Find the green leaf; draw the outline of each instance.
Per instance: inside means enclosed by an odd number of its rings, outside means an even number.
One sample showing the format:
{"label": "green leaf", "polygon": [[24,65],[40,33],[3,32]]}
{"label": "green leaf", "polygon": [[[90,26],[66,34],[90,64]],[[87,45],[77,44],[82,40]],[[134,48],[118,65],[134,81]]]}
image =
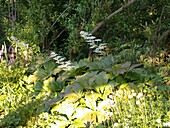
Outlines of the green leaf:
{"label": "green leaf", "polygon": [[59,91],[63,90],[62,89],[61,83],[60,85],[57,81],[56,82],[54,77],[50,77],[42,83],[44,83],[43,89],[44,87],[45,90],[49,90],[53,92]]}
{"label": "green leaf", "polygon": [[30,75],[27,80],[28,85],[29,84],[34,83],[37,79],[38,81],[38,77],[34,75]]}
{"label": "green leaf", "polygon": [[68,93],[76,92],[77,93],[81,92],[83,90],[83,86],[82,86],[78,83],[74,82],[76,83],[70,84],[72,85],[67,86],[64,92],[65,93],[67,94]]}
{"label": "green leaf", "polygon": [[91,94],[89,94],[85,95],[85,102],[87,107],[93,110],[96,110],[96,100],[100,97],[102,96],[98,93],[91,92],[93,93]]}
{"label": "green leaf", "polygon": [[102,85],[104,85],[108,83],[109,76],[107,76],[109,75],[105,73],[107,72],[100,72],[99,74],[95,76],[95,81],[97,85],[97,86]]}
{"label": "green leaf", "polygon": [[127,70],[123,69],[119,69],[118,71],[117,69],[117,74],[123,74],[127,72]]}
{"label": "green leaf", "polygon": [[75,111],[76,111],[73,117],[74,118],[81,119],[85,121],[91,121],[91,117],[90,114],[92,111],[92,110],[87,108],[81,107],[77,107]]}
{"label": "green leaf", "polygon": [[35,77],[40,78],[38,79],[43,79],[48,76],[48,74],[44,69],[40,68],[38,70],[34,72]]}
{"label": "green leaf", "polygon": [[131,65],[131,66],[129,70],[130,71],[136,68],[141,66],[143,64],[135,64]]}
{"label": "green leaf", "polygon": [[85,127],[87,125],[85,125],[83,120],[79,119],[75,119],[71,124],[69,127],[70,128],[76,128]]}
{"label": "green leaf", "polygon": [[57,124],[52,124],[52,128],[66,128],[70,123],[70,121],[64,120],[55,120],[55,123]]}
{"label": "green leaf", "polygon": [[62,114],[66,115],[68,120],[72,120],[73,119],[72,116],[75,111],[76,107],[77,107],[78,103],[73,104],[69,104],[68,101],[64,101],[58,105],[51,110],[52,111],[56,111],[60,113],[61,114]]}
{"label": "green leaf", "polygon": [[140,74],[136,72],[131,71],[126,74],[126,78],[129,78],[131,80],[140,80],[140,76],[142,76]]}
{"label": "green leaf", "polygon": [[37,81],[39,82],[36,82],[33,88],[36,90],[34,91],[41,91],[43,86],[43,83],[41,81]]}
{"label": "green leaf", "polygon": [[64,100],[67,101],[70,105],[70,103],[74,103],[82,97],[77,94],[73,93],[69,93],[67,94],[63,97],[67,99]]}
{"label": "green leaf", "polygon": [[131,63],[132,62],[126,62],[122,64],[121,63],[121,68],[126,68],[126,69],[130,67]]}
{"label": "green leaf", "polygon": [[45,63],[44,64],[44,69],[50,71],[51,71],[55,68],[56,64],[54,62],[50,61],[49,61]]}
{"label": "green leaf", "polygon": [[98,72],[99,71],[95,71],[93,72],[87,73],[83,75],[79,76],[76,77],[76,82],[78,83],[85,88],[90,89],[91,89],[91,84],[90,86],[91,82],[89,82],[89,79],[93,78]]}
{"label": "green leaf", "polygon": [[125,83],[120,85],[120,89],[123,89],[127,87],[128,85],[128,83]]}

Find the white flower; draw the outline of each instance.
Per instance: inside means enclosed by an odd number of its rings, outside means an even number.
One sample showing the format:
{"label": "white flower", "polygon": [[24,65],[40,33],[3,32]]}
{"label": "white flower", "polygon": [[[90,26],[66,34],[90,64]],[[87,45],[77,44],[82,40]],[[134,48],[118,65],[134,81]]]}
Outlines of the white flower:
{"label": "white flower", "polygon": [[133,98],[133,95],[128,95],[128,98],[131,99]]}
{"label": "white flower", "polygon": [[137,98],[141,98],[143,95],[144,94],[140,92],[139,94],[138,92]]}
{"label": "white flower", "polygon": [[131,93],[133,94],[131,95],[135,97],[136,95],[136,93]]}
{"label": "white flower", "polygon": [[156,121],[157,123],[161,123],[161,119],[157,119]]}
{"label": "white flower", "polygon": [[163,126],[166,127],[170,127],[170,122],[167,122],[163,123]]}
{"label": "white flower", "polygon": [[84,31],[82,31],[81,30],[80,35],[85,35],[85,36],[89,35],[89,33]]}
{"label": "white flower", "polygon": [[100,42],[102,40],[100,39],[95,39],[96,42]]}
{"label": "white flower", "polygon": [[139,105],[140,103],[140,101],[138,99],[136,102],[136,105]]}
{"label": "white flower", "polygon": [[130,91],[133,93],[136,91],[132,90]]}
{"label": "white flower", "polygon": [[56,56],[58,55],[55,53],[55,52],[51,52],[50,57],[52,58]]}
{"label": "white flower", "polygon": [[111,99],[115,98],[114,97],[114,96],[110,94],[109,97]]}
{"label": "white flower", "polygon": [[116,121],[116,123],[114,123],[114,127],[117,127],[119,125]]}
{"label": "white flower", "polygon": [[89,40],[93,40],[97,37],[93,36],[89,36],[91,37],[87,37],[86,39]]}

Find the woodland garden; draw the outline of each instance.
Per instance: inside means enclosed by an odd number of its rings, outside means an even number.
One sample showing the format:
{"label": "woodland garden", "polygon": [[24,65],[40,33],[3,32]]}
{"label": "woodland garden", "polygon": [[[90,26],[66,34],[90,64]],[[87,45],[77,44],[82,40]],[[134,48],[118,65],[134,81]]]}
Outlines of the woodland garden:
{"label": "woodland garden", "polygon": [[170,127],[170,0],[38,0],[1,0],[0,3],[0,128],[163,128]]}

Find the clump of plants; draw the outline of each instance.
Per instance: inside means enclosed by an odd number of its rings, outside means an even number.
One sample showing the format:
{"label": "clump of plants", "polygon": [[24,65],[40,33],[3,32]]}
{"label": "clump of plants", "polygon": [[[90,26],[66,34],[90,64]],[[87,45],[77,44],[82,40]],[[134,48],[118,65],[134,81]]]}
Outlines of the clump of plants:
{"label": "clump of plants", "polygon": [[[30,127],[34,126],[55,127],[61,128],[70,127],[132,127],[159,127],[168,126],[170,118],[169,113],[170,106],[169,103],[169,92],[167,88],[169,87],[165,82],[166,77],[159,74],[142,64],[135,64],[129,61],[122,63],[117,63],[112,55],[102,54],[107,46],[99,44],[101,42],[87,32],[82,32],[86,35],[85,38],[88,42],[90,47],[94,53],[92,59],[82,59],[77,62],[72,62],[54,52],[47,56],[43,57],[39,57],[32,63],[28,69],[30,70],[29,75],[24,74],[23,78],[20,85],[25,85],[19,88],[22,90],[20,94],[25,93],[21,99],[17,101],[17,98],[14,97],[18,91],[15,91],[8,88],[9,92],[2,98],[10,97],[11,99],[10,105],[16,109],[12,111],[1,109],[5,112],[4,117],[1,117],[2,122],[0,126],[12,126]],[[43,121],[45,116],[47,118],[45,122]],[[15,102],[11,102],[13,98]],[[6,102],[0,105],[3,106]],[[16,120],[13,118],[17,116]],[[11,121],[8,119],[14,119]],[[19,118],[19,114],[21,118]]]}

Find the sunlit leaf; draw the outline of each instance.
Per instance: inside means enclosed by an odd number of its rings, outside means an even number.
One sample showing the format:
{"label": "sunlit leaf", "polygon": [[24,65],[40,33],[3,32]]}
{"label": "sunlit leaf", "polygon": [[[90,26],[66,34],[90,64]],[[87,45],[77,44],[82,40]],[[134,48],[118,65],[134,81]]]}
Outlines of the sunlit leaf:
{"label": "sunlit leaf", "polygon": [[67,99],[64,100],[67,101],[70,105],[70,103],[74,103],[81,98],[78,94],[72,93],[68,93],[70,94],[67,94],[63,97]]}
{"label": "sunlit leaf", "polygon": [[30,75],[27,80],[27,83],[30,84],[36,81],[37,79],[38,81],[38,77],[34,75]]}
{"label": "sunlit leaf", "polygon": [[73,117],[73,118],[84,119],[88,121],[92,120],[91,119],[91,115],[89,114],[93,111],[92,110],[87,108],[81,107],[77,107],[75,111],[76,111],[76,112]]}
{"label": "sunlit leaf", "polygon": [[101,94],[95,93],[91,93],[93,94],[85,95],[85,102],[87,107],[93,110],[96,110],[96,101],[98,97],[99,99],[100,95]]}
{"label": "sunlit leaf", "polygon": [[84,121],[80,119],[75,119],[71,124],[69,127],[70,128],[76,128],[85,127]]}
{"label": "sunlit leaf", "polygon": [[45,90],[49,90],[53,92],[60,91],[62,88],[61,84],[54,80],[56,79],[54,77],[50,77],[42,83],[44,83],[43,89],[44,87]]}
{"label": "sunlit leaf", "polygon": [[128,83],[125,83],[120,85],[120,89],[123,89],[127,87],[128,85]]}

